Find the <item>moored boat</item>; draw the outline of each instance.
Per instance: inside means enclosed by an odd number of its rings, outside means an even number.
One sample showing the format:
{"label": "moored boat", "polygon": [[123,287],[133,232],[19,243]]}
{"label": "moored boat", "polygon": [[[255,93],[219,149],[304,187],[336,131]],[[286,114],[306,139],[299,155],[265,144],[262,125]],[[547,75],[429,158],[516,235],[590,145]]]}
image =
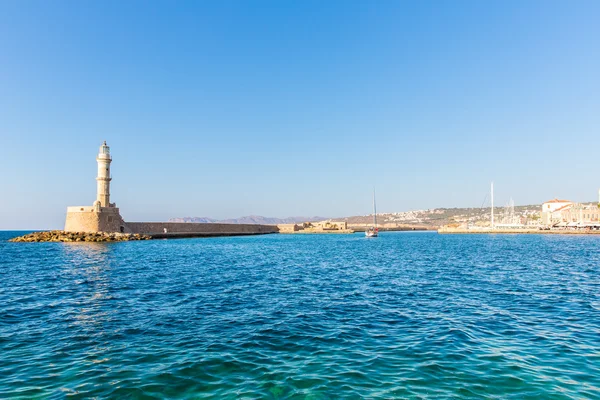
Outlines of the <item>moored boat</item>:
{"label": "moored boat", "polygon": [[374,188],[373,191],[373,226],[366,230],[365,232],[365,236],[369,238],[374,237],[378,237],[378,233],[377,220],[376,215],[377,215],[376,211],[375,190]]}

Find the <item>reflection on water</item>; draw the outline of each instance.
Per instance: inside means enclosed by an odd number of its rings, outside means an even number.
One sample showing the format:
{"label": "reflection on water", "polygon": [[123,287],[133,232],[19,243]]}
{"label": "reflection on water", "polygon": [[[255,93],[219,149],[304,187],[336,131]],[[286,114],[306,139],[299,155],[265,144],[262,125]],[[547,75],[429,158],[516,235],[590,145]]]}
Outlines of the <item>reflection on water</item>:
{"label": "reflection on water", "polygon": [[[111,251],[110,244],[100,243],[61,243],[61,249],[64,255],[65,264],[61,268],[63,273],[71,279],[73,284],[69,300],[63,309],[63,315],[75,339],[68,349],[73,350],[80,349],[80,353],[83,359],[82,366],[86,365],[89,371],[89,364],[100,364],[110,361],[111,344],[110,339],[112,326],[111,319],[115,312],[113,305],[109,302],[112,298],[110,285],[111,263],[110,255]],[[103,373],[98,365],[94,370],[96,374]]]}
{"label": "reflection on water", "polygon": [[115,244],[111,243],[82,242],[63,242],[59,244],[61,249],[64,253],[66,260],[68,260],[76,263],[79,259],[83,259],[85,261],[93,261],[102,262],[107,260],[107,257],[110,252],[110,248]]}
{"label": "reflection on water", "polygon": [[91,243],[60,243],[63,252],[65,261],[61,269],[64,274],[70,275],[78,290],[75,291],[75,304],[88,308],[81,308],[86,313],[90,311],[90,306],[97,305],[99,300],[107,298],[109,291],[110,257],[110,248],[107,244]]}

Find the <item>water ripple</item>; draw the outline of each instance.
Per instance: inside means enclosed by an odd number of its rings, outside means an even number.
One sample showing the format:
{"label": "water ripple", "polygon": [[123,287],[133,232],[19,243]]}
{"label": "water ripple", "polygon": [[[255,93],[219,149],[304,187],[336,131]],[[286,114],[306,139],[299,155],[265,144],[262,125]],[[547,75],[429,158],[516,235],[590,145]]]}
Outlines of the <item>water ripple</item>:
{"label": "water ripple", "polygon": [[0,398],[255,398],[279,399],[398,398],[544,398],[561,399],[600,398],[600,238],[583,236],[505,235],[444,236],[433,233],[384,233],[376,240],[365,240],[361,235],[299,236],[276,235],[256,237],[196,239],[105,244],[65,243],[25,244],[5,241],[16,234],[0,233]]}

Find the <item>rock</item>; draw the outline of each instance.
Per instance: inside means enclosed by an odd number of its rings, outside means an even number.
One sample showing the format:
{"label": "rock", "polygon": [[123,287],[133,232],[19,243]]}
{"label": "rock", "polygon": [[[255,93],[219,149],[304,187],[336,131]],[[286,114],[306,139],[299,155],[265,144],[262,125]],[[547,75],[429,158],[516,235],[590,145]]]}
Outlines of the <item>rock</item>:
{"label": "rock", "polygon": [[134,234],[109,233],[101,232],[75,232],[53,231],[44,231],[42,232],[36,232],[19,237],[17,237],[9,240],[12,242],[107,242],[122,241],[145,240],[151,239],[151,237],[146,235]]}

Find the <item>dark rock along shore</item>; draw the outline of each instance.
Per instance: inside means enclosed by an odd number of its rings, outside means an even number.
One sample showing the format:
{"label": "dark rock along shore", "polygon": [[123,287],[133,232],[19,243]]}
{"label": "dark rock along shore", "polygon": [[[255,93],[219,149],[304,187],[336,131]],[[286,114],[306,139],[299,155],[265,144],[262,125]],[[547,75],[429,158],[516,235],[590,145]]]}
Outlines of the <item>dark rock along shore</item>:
{"label": "dark rock along shore", "polygon": [[87,232],[70,232],[58,231],[47,231],[35,232],[22,236],[10,239],[11,242],[110,242],[123,241],[148,240],[152,238],[147,235],[137,234],[115,233],[97,232],[93,233]]}

